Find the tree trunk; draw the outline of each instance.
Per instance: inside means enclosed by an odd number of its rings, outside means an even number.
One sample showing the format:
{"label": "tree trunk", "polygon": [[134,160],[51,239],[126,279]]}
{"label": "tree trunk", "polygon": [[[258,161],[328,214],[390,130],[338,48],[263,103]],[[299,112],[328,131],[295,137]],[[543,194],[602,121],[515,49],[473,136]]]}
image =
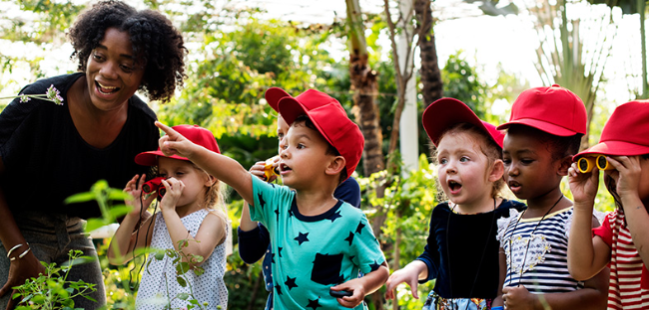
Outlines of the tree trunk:
{"label": "tree trunk", "polygon": [[424,99],[424,105],[427,106],[443,96],[443,84],[439,67],[435,43],[435,38],[433,30],[433,20],[431,4],[431,0],[415,0],[414,8],[418,27],[417,31],[419,35],[419,40],[418,44],[420,49],[421,67],[420,71],[421,81],[423,85],[422,92]]}

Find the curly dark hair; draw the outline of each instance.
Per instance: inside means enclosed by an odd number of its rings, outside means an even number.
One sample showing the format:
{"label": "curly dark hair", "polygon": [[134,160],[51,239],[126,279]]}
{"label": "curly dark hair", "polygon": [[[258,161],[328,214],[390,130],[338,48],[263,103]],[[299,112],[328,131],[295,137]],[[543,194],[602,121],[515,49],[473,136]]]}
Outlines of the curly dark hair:
{"label": "curly dark hair", "polygon": [[77,57],[79,62],[78,70],[85,71],[90,54],[101,42],[108,28],[114,28],[129,33],[134,55],[139,55],[138,59],[145,63],[143,79],[139,89],[147,92],[150,100],[159,100],[166,102],[173,96],[176,86],[181,87],[185,77],[185,68],[184,59],[187,52],[182,35],[172,24],[170,20],[160,13],[152,10],[146,10],[138,11],[124,2],[111,0],[97,3],[81,14],[69,31],[69,35],[74,51],[70,58]]}

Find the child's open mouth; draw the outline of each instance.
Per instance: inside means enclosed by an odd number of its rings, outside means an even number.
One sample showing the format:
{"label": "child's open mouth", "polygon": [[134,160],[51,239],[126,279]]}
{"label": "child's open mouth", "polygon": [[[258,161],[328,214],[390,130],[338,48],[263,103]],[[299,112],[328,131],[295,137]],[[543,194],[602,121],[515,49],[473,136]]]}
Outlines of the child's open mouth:
{"label": "child's open mouth", "polygon": [[451,180],[449,181],[448,182],[448,186],[451,194],[458,194],[462,187],[462,184],[452,180]]}
{"label": "child's open mouth", "polygon": [[102,94],[108,95],[116,92],[120,90],[120,88],[118,87],[109,86],[105,85],[102,84],[97,81],[95,81],[96,86],[98,91]]}
{"label": "child's open mouth", "polygon": [[289,167],[289,166],[283,163],[280,163],[279,167],[281,176],[282,175],[284,175],[288,173],[293,170]]}
{"label": "child's open mouth", "polygon": [[519,191],[521,187],[521,184],[515,181],[509,181],[508,184],[508,186],[513,193],[515,193]]}

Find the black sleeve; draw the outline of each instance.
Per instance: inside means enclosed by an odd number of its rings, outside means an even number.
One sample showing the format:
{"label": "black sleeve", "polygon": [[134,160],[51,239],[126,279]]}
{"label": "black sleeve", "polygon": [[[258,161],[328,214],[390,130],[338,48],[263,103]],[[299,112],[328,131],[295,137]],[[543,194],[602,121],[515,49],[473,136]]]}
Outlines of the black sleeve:
{"label": "black sleeve", "polygon": [[242,260],[248,264],[253,264],[263,257],[270,243],[270,238],[268,230],[263,225],[259,223],[257,228],[250,231],[243,231],[239,228],[237,228],[239,244],[239,254]]}
{"label": "black sleeve", "polygon": [[339,185],[336,189],[334,193],[334,197],[340,200],[344,201],[357,208],[360,208],[361,199],[360,188],[359,184],[357,182],[353,177],[349,177],[349,178]]}

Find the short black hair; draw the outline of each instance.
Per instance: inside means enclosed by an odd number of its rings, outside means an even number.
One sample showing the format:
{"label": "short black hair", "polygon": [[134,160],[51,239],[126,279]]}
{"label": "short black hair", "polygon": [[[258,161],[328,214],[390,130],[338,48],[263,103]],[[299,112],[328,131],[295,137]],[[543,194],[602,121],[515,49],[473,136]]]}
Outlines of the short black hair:
{"label": "short black hair", "polygon": [[578,153],[583,135],[579,133],[569,136],[557,136],[535,128],[525,125],[514,124],[509,127],[508,132],[515,132],[533,136],[535,137],[545,144],[548,150],[552,155],[552,160],[559,160],[569,156],[572,156]]}
{"label": "short black hair", "polygon": [[[322,135],[316,127],[308,116],[303,114],[297,117],[290,126],[294,126],[297,124],[304,124],[306,127],[316,131],[322,136]],[[327,142],[328,148],[325,154],[330,155],[337,156],[341,156],[340,152],[323,137],[323,139]],[[338,184],[340,184],[347,179],[347,170],[343,169],[340,174],[340,176]]]}
{"label": "short black hair", "polygon": [[90,54],[101,42],[108,28],[115,28],[129,34],[136,62],[142,60],[145,64],[142,82],[139,88],[148,93],[149,100],[160,100],[166,103],[173,96],[176,86],[182,86],[185,75],[185,68],[184,59],[187,52],[182,35],[172,24],[170,20],[160,13],[152,10],[146,10],[138,11],[124,2],[111,0],[96,3],[92,7],[81,14],[69,31],[69,35],[74,51],[70,58],[77,57],[79,62],[78,70],[85,71]]}

